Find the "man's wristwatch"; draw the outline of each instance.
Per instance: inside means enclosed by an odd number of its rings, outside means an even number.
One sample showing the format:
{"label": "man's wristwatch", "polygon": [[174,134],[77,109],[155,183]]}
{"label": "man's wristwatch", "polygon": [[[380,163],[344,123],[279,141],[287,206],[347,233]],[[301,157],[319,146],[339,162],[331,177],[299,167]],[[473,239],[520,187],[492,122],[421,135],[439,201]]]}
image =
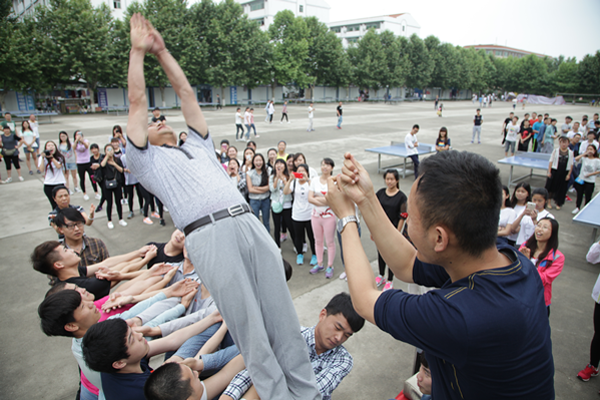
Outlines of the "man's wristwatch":
{"label": "man's wristwatch", "polygon": [[358,220],[356,216],[355,215],[352,215],[342,218],[337,221],[337,232],[341,234],[347,224],[353,222],[357,224],[358,226]]}

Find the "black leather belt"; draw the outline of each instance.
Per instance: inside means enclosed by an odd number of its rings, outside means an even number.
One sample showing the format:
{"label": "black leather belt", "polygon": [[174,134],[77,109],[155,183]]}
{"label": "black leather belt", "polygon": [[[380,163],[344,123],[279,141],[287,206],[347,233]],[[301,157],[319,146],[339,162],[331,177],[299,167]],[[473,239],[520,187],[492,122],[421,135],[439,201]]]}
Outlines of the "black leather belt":
{"label": "black leather belt", "polygon": [[251,211],[250,206],[245,203],[235,205],[203,217],[185,227],[184,232],[186,236],[193,232],[195,230],[214,221],[220,220],[229,217],[234,217]]}

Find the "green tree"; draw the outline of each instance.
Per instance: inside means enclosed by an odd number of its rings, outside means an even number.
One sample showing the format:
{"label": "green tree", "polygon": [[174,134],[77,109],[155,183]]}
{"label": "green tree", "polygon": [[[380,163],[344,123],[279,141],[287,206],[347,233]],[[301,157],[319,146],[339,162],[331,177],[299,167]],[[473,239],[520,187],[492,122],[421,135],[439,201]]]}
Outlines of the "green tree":
{"label": "green tree", "polygon": [[406,83],[408,87],[415,88],[424,88],[428,86],[430,82],[431,76],[434,66],[424,41],[414,34],[409,39],[407,48],[408,60],[410,64],[410,68],[407,75]]}
{"label": "green tree", "polygon": [[583,93],[600,94],[600,49],[593,55],[587,54],[578,65],[578,70],[579,92]]}
{"label": "green tree", "polygon": [[379,36],[380,41],[384,51],[385,57],[385,68],[384,73],[380,80],[383,87],[399,87],[404,85],[406,79],[407,67],[406,68],[407,60],[405,56],[405,48],[402,42],[395,37],[391,31],[385,30]]}
{"label": "green tree", "polygon": [[286,10],[277,13],[268,31],[270,40],[273,46],[273,54],[270,65],[271,69],[271,84],[274,90],[277,84],[285,85],[294,83],[302,89],[314,83],[315,78],[309,75],[306,70],[307,59],[309,54],[309,48],[308,27],[305,20],[301,17],[295,17],[292,11]]}
{"label": "green tree", "polygon": [[344,51],[341,41],[334,32],[330,31],[327,26],[315,17],[304,18],[308,28],[309,45],[305,68],[310,77],[314,78],[314,84],[322,85],[326,85],[338,87],[347,85],[350,80],[350,67],[346,53]]}
{"label": "green tree", "polygon": [[204,36],[207,63],[206,70],[207,82],[216,87],[221,87],[221,95],[223,99],[223,87],[229,85],[243,85],[252,88],[267,80],[269,75],[269,65],[266,61],[271,57],[270,52],[271,48],[266,33],[262,32],[258,24],[254,21],[249,20],[244,14],[241,6],[233,0],[226,0],[216,5],[215,12],[218,17],[211,19],[207,31],[203,32],[197,31],[197,35]]}
{"label": "green tree", "polygon": [[[148,0],[144,3],[142,13],[154,26],[161,34],[165,42],[166,47],[177,61],[186,75],[190,75],[190,65],[192,65],[192,60],[197,60],[200,47],[198,43],[194,41],[194,30],[187,15],[187,4],[186,0]],[[161,105],[165,106],[165,88],[169,83],[168,78],[156,58],[148,55],[145,59],[144,69],[147,81],[147,86],[152,86],[159,87],[163,104]]]}
{"label": "green tree", "polygon": [[560,64],[557,71],[554,74],[553,79],[555,86],[557,92],[562,93],[576,93],[579,89],[580,85],[578,79],[578,65],[576,59],[570,58]]}
{"label": "green tree", "polygon": [[355,82],[358,86],[365,89],[370,88],[375,89],[375,95],[377,98],[377,93],[380,88],[385,86],[382,80],[386,74],[387,65],[386,54],[379,36],[372,28],[358,41],[356,51],[352,53],[352,62],[354,66]]}
{"label": "green tree", "polygon": [[44,76],[50,83],[63,82],[85,82],[93,102],[95,89],[100,85],[110,85],[116,82],[116,73],[114,51],[115,33],[112,16],[108,7],[104,4],[98,8],[93,8],[89,0],[51,0],[50,8],[38,7],[36,17],[39,29],[40,51],[44,60]]}
{"label": "green tree", "polygon": [[36,47],[35,26],[35,21],[28,19],[23,22],[17,22],[5,16],[0,24],[0,65],[0,104],[3,110],[6,110],[5,97],[8,91],[14,91],[39,90],[47,88],[46,84],[41,73],[42,58]]}

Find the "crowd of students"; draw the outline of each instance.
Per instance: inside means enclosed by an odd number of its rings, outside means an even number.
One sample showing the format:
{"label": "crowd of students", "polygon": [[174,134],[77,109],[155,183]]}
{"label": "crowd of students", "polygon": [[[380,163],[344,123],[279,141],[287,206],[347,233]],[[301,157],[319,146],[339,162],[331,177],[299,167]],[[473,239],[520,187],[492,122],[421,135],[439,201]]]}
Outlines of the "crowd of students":
{"label": "crowd of students", "polygon": [[[78,395],[80,399],[213,399],[259,399],[242,357],[218,311],[214,300],[202,282],[187,254],[184,244],[184,234],[176,229],[167,243],[149,243],[127,254],[111,257],[102,240],[85,236],[86,215],[75,207],[64,207],[53,217],[53,226],[64,235],[63,242],[48,241],[36,246],[30,258],[35,270],[53,278],[53,285],[38,308],[42,331],[49,336],[73,337],[72,351],[80,369],[81,386]],[[317,386],[323,399],[327,399],[353,367],[353,358],[342,344],[362,328],[365,320],[354,311],[349,294],[342,293],[337,295],[322,309],[314,326],[301,329],[316,377]],[[153,372],[149,365],[149,358],[165,353],[165,363]],[[284,262],[287,279],[291,277],[292,267]]]}

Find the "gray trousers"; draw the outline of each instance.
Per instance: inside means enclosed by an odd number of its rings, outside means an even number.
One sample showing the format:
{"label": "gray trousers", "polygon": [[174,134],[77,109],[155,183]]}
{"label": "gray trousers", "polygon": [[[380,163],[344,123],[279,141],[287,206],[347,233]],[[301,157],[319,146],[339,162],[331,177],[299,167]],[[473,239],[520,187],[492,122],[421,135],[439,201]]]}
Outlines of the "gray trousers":
{"label": "gray trousers", "polygon": [[197,229],[186,237],[186,249],[199,276],[213,297],[244,360],[259,395],[262,399],[300,399],[305,400],[322,399],[317,387],[315,377],[309,358],[306,343],[301,334],[299,321],[286,283],[281,255],[275,243],[258,219],[249,212],[235,217],[225,218]]}
{"label": "gray trousers", "polygon": [[479,143],[480,141],[481,129],[481,125],[478,126],[474,125],[473,128],[472,143],[475,139],[476,134],[477,135],[477,139]]}

